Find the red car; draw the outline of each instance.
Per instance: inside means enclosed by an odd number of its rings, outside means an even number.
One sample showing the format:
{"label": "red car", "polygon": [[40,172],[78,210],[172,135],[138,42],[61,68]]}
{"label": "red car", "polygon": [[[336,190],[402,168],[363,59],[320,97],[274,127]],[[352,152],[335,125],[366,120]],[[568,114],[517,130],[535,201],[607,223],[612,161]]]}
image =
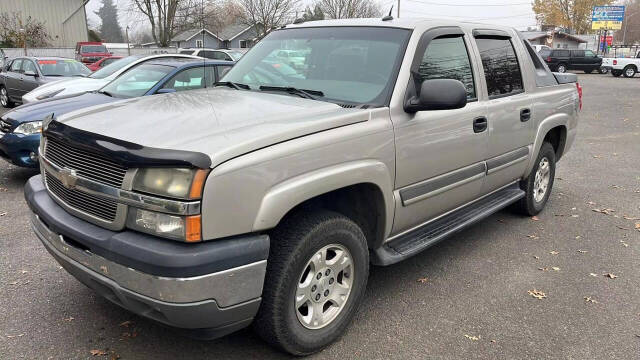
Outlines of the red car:
{"label": "red car", "polygon": [[100,42],[78,42],[76,46],[76,60],[80,61],[86,64],[94,63],[99,60],[105,57],[108,57],[112,55],[107,49],[105,45]]}
{"label": "red car", "polygon": [[110,57],[105,57],[91,64],[86,65],[90,70],[94,72],[122,58],[122,56],[108,56]]}

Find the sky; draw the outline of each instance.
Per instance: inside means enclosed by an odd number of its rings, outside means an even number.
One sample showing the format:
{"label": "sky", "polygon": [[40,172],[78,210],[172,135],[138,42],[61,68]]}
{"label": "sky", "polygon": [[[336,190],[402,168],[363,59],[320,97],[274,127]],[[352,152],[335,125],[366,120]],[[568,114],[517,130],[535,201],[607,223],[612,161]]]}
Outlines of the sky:
{"label": "sky", "polygon": [[[397,2],[400,1],[400,17],[430,17],[479,22],[512,26],[525,31],[527,27],[536,25],[535,17],[531,5],[531,0],[379,0],[384,13],[387,13],[392,5],[394,6],[393,16],[397,16]],[[123,28],[128,24],[133,31],[144,26],[142,21],[129,14],[130,0],[114,0],[119,10],[119,18],[120,24]],[[91,25],[98,26],[101,20],[93,13],[101,7],[102,0],[90,0],[86,7],[88,19]],[[301,7],[313,3],[313,0],[301,0]]]}

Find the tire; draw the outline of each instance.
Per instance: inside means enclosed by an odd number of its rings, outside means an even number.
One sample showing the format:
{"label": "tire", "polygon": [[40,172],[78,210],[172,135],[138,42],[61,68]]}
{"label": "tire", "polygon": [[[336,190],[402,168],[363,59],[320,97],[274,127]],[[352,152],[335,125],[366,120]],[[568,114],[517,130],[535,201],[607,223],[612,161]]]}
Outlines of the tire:
{"label": "tire", "polygon": [[[271,234],[271,245],[264,285],[261,307],[254,322],[254,329],[268,343],[294,355],[308,355],[319,351],[336,340],[344,333],[364,295],[369,271],[369,256],[367,243],[363,232],[357,224],[341,214],[324,210],[309,212],[300,212],[287,218]],[[327,314],[333,311],[333,317],[324,324],[313,322],[313,308],[308,307],[319,304],[312,299],[320,299],[321,307],[325,307],[332,295],[336,296],[342,285],[351,285],[341,308],[328,307]],[[321,249],[338,246],[347,250],[342,252],[343,256],[351,255],[351,265],[340,273],[337,268],[328,275],[326,265],[317,254]],[[300,300],[307,304],[296,308],[297,296],[302,293]],[[313,267],[313,258],[322,265],[319,273],[317,267]],[[327,296],[329,284],[333,284],[332,293]],[[304,291],[300,292],[300,283],[307,284]],[[324,257],[328,258],[332,250],[327,250]],[[305,323],[305,308],[309,321]]]}
{"label": "tire", "polygon": [[609,72],[608,68],[604,67],[600,67],[599,69],[599,73],[602,74],[607,74]]}
{"label": "tire", "polygon": [[635,75],[637,71],[635,67],[631,65],[627,65],[623,70],[623,76],[626,78],[633,78]]}
{"label": "tire", "polygon": [[557,72],[562,73],[566,73],[567,69],[566,65],[562,63],[560,64],[558,64],[557,68]]}
{"label": "tire", "polygon": [[612,76],[616,77],[620,77],[622,75],[622,71],[618,70],[611,70],[611,72]]}
{"label": "tire", "polygon": [[583,73],[587,74],[591,74],[594,70],[595,69],[587,69],[583,71],[585,72]]}
{"label": "tire", "polygon": [[6,89],[4,86],[0,85],[0,105],[1,105],[5,108],[10,108],[14,106],[14,104],[9,97]]}
{"label": "tire", "polygon": [[[553,146],[545,141],[542,145],[532,170],[528,177],[520,182],[520,188],[525,191],[525,197],[520,200],[515,205],[516,210],[520,213],[525,215],[532,216],[536,215],[543,210],[549,198],[553,186],[555,174],[555,152]],[[545,159],[548,167],[548,179],[547,185],[543,194],[539,194],[537,190],[541,189],[536,185],[539,170]],[[543,174],[544,168],[541,172]]]}

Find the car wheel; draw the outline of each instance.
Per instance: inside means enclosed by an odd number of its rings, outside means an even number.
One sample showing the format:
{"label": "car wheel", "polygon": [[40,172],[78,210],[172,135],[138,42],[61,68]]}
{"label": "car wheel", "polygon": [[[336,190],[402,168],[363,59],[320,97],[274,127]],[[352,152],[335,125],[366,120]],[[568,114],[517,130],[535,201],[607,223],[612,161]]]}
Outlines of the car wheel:
{"label": "car wheel", "polygon": [[533,168],[527,179],[520,181],[520,188],[525,191],[525,197],[520,200],[516,205],[516,210],[521,213],[527,215],[532,216],[537,214],[544,209],[550,195],[554,181],[555,171],[555,152],[553,147],[549,142],[544,142],[541,147]]}
{"label": "car wheel", "polygon": [[364,295],[369,269],[368,247],[364,234],[358,225],[347,217],[333,212],[321,210],[309,213],[299,213],[286,219],[271,233],[271,245],[260,309],[254,323],[255,330],[265,341],[294,355],[306,355],[319,351],[336,340],[344,333]]}
{"label": "car wheel", "polygon": [[1,105],[6,108],[10,108],[13,107],[14,103],[10,100],[8,93],[5,87],[4,86],[0,86],[0,105]]}
{"label": "car wheel", "polygon": [[591,74],[592,73],[594,69],[587,69],[583,71],[585,72],[583,73],[587,74]]}
{"label": "car wheel", "polygon": [[624,77],[629,78],[630,78],[634,77],[636,73],[636,69],[634,66],[630,65],[629,65],[623,69],[623,73]]}
{"label": "car wheel", "polygon": [[616,77],[620,77],[622,75],[622,71],[618,70],[611,70],[611,72],[612,76]]}
{"label": "car wheel", "polygon": [[609,68],[604,67],[600,67],[599,69],[599,73],[602,74],[607,74],[609,70],[607,69]]}
{"label": "car wheel", "polygon": [[565,73],[567,70],[567,68],[565,64],[559,64],[557,67],[557,72],[561,73]]}

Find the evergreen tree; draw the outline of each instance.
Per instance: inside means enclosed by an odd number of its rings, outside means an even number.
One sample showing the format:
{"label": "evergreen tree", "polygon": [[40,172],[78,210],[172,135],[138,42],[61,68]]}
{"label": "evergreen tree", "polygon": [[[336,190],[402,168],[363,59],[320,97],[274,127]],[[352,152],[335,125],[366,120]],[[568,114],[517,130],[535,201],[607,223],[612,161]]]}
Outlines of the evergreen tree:
{"label": "evergreen tree", "polygon": [[123,37],[123,32],[118,22],[117,7],[114,5],[113,0],[102,0],[103,5],[95,14],[99,16],[102,23],[100,27],[100,34],[103,39],[108,42],[121,43],[125,41]]}
{"label": "evergreen tree", "polygon": [[324,20],[324,15],[322,10],[319,5],[316,5],[314,9],[312,10],[308,5],[306,8],[304,13],[302,17],[305,21]]}

